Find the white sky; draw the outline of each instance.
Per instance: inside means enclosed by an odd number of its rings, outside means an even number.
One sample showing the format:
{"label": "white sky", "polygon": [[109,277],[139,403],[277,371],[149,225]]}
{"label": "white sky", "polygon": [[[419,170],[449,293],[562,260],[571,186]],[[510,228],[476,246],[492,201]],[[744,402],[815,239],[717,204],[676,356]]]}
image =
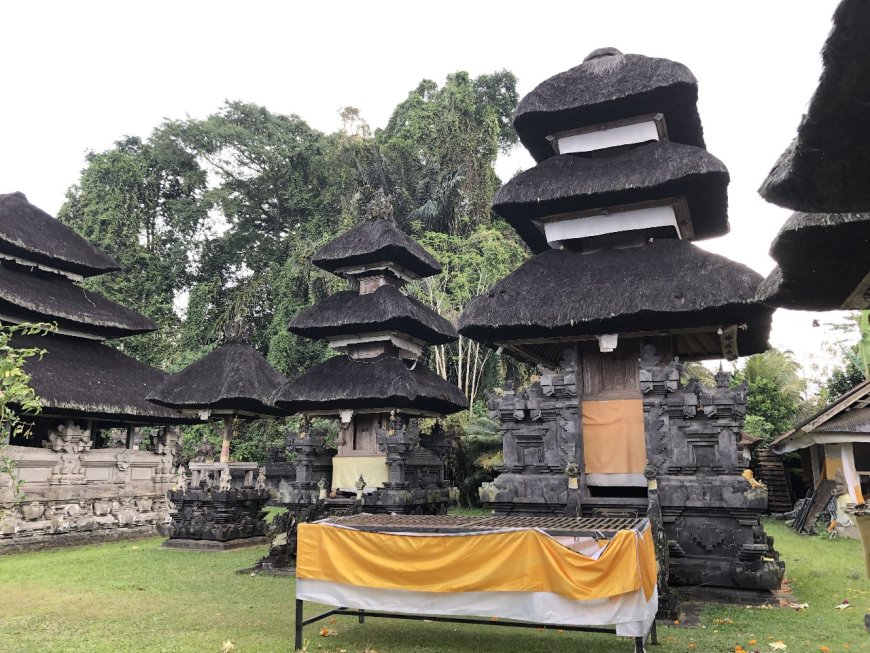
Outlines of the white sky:
{"label": "white sky", "polygon": [[[340,127],[339,108],[355,105],[373,128],[385,126],[391,110],[425,77],[442,84],[447,73],[462,69],[476,75],[507,67],[518,76],[520,97],[546,77],[576,65],[595,47],[614,46],[625,52],[675,59],[687,65],[699,80],[699,106],[708,149],[728,166],[732,180],[729,190],[731,234],[703,245],[766,274],[774,266],[767,254],[769,243],[790,212],[765,203],[755,191],[791,139],[821,72],[821,50],[837,0],[733,0],[727,3],[692,0],[646,0],[499,2],[286,2],[242,1],[30,2],[0,4],[0,75],[0,192],[21,191],[50,214],[58,211],[68,186],[77,180],[87,150],[104,150],[126,133],[145,137],[165,118],[206,117],[228,98],[260,103],[274,112],[298,114],[315,128],[330,132]],[[772,344],[795,351],[803,361],[821,352],[824,329],[812,328],[813,319],[834,320],[838,313],[776,311]],[[498,162],[502,179],[532,163],[523,149]]]}

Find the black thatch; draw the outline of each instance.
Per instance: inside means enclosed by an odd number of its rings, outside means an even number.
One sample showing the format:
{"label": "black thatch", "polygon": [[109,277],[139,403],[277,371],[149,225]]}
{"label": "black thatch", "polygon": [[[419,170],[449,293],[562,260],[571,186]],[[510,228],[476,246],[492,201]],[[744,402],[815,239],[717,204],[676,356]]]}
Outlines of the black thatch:
{"label": "black thatch", "polygon": [[144,316],[83,288],[68,279],[52,273],[42,273],[36,270],[30,271],[8,263],[0,265],[0,312],[17,315],[28,321],[55,321],[61,326],[104,337],[115,337],[149,332],[157,328],[153,322]]}
{"label": "black thatch", "polygon": [[544,234],[529,221],[557,214],[681,196],[686,198],[696,240],[725,235],[729,229],[727,214],[727,187],[729,180],[727,167],[702,148],[670,142],[650,142],[621,149],[605,155],[599,153],[571,154],[555,156],[516,176],[501,187],[494,196],[493,209],[512,226],[534,252],[541,252],[548,248]]}
{"label": "black thatch", "polygon": [[[779,265],[762,284],[758,293],[759,300],[776,307],[810,310],[828,310],[840,308],[870,272],[870,213],[820,214],[795,213],[789,218],[773,241],[770,252]],[[848,308],[867,308],[870,297],[857,297]]]}
{"label": "black thatch", "polygon": [[227,410],[256,415],[285,415],[286,412],[275,408],[270,401],[271,396],[286,380],[250,345],[230,341],[167,379],[149,394],[148,400],[158,404],[179,409],[198,410]]}
{"label": "black thatch", "polygon": [[822,52],[824,68],[817,88],[797,131],[797,136],[781,156],[760,188],[761,195],[770,202],[795,210],[811,212],[857,212],[870,210],[870,123],[867,119],[870,100],[870,4],[864,0],[843,0],[834,13],[834,25]]}
{"label": "black thatch", "polygon": [[747,267],[679,240],[658,240],[640,247],[608,250],[585,254],[563,250],[549,250],[530,259],[484,294],[470,301],[459,320],[460,334],[485,342],[504,342],[515,340],[714,327],[748,324],[749,328],[738,331],[738,348],[741,356],[766,350],[772,309],[755,302],[755,294],[762,277]]}
{"label": "black thatch", "polygon": [[624,55],[614,48],[604,48],[592,52],[580,65],[552,77],[541,83],[520,101],[514,114],[513,124],[522,142],[538,162],[555,154],[546,137],[555,133],[618,120],[658,113],[664,114],[669,140],[704,148],[703,132],[697,109],[697,81],[688,68],[678,62],[632,54]]}
{"label": "black thatch", "polygon": [[29,260],[82,276],[92,276],[120,269],[116,260],[93,245],[71,229],[29,202],[22,192],[0,195],[0,252]]}
{"label": "black thatch", "polygon": [[455,340],[458,336],[454,327],[447,321],[417,299],[407,296],[394,286],[384,285],[372,293],[361,295],[354,291],[339,292],[304,310],[291,319],[288,328],[293,333],[312,339],[322,339],[334,336],[368,333],[382,331],[395,331],[406,334],[429,344],[443,344]]}
{"label": "black thatch", "polygon": [[398,357],[387,355],[358,361],[342,355],[326,360],[280,388],[272,400],[276,405],[294,413],[310,411],[355,409],[416,410],[442,415],[452,414],[467,407],[466,397],[458,388],[419,363],[412,370]]}
{"label": "black thatch", "polygon": [[405,234],[391,220],[379,219],[362,223],[344,233],[321,248],[312,258],[312,264],[331,273],[340,268],[389,261],[397,264],[418,278],[423,278],[435,275],[441,272],[441,267],[432,255]]}
{"label": "black thatch", "polygon": [[42,414],[49,416],[71,416],[119,422],[168,424],[190,422],[190,419],[173,410],[155,405],[146,400],[146,395],[166,379],[165,373],[129,357],[118,350],[95,341],[56,335],[38,336],[16,336],[12,340],[13,347],[45,349],[47,353],[41,358],[28,358],[24,368],[31,377],[30,383],[42,402]]}

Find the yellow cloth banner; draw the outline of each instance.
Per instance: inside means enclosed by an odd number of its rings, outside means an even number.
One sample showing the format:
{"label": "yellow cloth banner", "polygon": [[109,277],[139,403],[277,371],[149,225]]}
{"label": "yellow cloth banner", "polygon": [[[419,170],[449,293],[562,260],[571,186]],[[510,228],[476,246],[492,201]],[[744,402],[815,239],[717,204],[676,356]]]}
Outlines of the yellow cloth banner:
{"label": "yellow cloth banner", "polygon": [[643,589],[646,600],[651,598],[656,581],[656,564],[651,529],[647,528],[642,534],[632,530],[621,530],[608,544],[595,560],[564,547],[542,532],[530,529],[516,531],[454,535],[409,535],[360,531],[317,523],[302,523],[298,529],[297,578],[321,580],[361,587],[448,593],[492,591],[552,592],[574,600],[604,599]]}
{"label": "yellow cloth banner", "polygon": [[622,400],[598,401],[583,400],[581,404],[583,427],[583,447],[586,473],[603,474],[642,474],[646,463],[646,447],[642,398]]}

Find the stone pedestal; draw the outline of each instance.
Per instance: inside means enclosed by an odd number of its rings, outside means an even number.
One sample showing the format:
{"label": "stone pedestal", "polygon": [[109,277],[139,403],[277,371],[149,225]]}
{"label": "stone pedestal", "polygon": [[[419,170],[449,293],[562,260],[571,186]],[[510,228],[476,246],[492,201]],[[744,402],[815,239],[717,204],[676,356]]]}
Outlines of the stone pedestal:
{"label": "stone pedestal", "polygon": [[[729,375],[719,372],[715,388],[706,388],[697,383],[681,384],[679,363],[659,364],[653,351],[646,351],[647,359],[639,370],[639,386],[643,401],[647,456],[658,484],[658,500],[668,551],[670,585],[707,585],[754,590],[778,589],[785,569],[758,519],[767,504],[766,493],[753,490],[741,474],[746,465],[737,445],[746,412],[746,387],[731,388]],[[504,469],[499,477],[479,490],[482,502],[499,514],[565,514],[569,497],[569,481],[564,472],[569,463],[582,463],[579,399],[575,383],[575,370],[568,364],[560,373],[544,371],[541,381],[516,394],[510,389],[499,397],[490,397],[490,415],[498,420],[504,443]],[[648,497],[585,496],[578,497],[583,516],[614,516],[620,513],[646,515]]]}
{"label": "stone pedestal", "polygon": [[168,493],[169,498],[176,508],[170,528],[170,537],[162,546],[169,548],[208,550],[222,550],[267,543],[264,507],[270,498],[266,485],[265,470],[258,470],[256,463],[191,463],[189,484],[182,468],[175,488]]}

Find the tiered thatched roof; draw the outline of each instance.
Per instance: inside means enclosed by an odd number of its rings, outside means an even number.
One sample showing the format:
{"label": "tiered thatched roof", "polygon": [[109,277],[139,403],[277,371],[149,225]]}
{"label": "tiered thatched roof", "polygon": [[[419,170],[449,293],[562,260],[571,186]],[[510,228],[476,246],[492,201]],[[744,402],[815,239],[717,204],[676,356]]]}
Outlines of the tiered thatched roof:
{"label": "tiered thatched roof", "polygon": [[208,410],[234,413],[245,416],[286,415],[284,411],[276,409],[269,400],[276,390],[287,379],[278,372],[250,345],[234,342],[223,345],[164,381],[148,395],[148,400],[156,404],[188,411]]}
{"label": "tiered thatched roof", "polygon": [[300,312],[290,321],[288,329],[295,334],[312,339],[323,339],[337,336],[389,331],[402,333],[429,344],[443,344],[454,340],[459,336],[452,325],[418,300],[407,296],[394,286],[384,285],[372,293],[361,295],[354,291],[345,291],[337,293]]}
{"label": "tiered thatched roof", "polygon": [[43,358],[33,357],[28,359],[24,369],[31,377],[30,383],[42,402],[42,414],[49,416],[63,416],[105,420],[114,423],[126,422],[168,424],[192,421],[174,410],[152,404],[144,398],[168,377],[165,373],[127,356],[118,350],[95,341],[56,335],[38,336],[15,336],[11,340],[14,347],[46,349]]}
{"label": "tiered thatched roof", "polygon": [[436,415],[445,415],[457,412],[467,407],[466,397],[458,388],[422,365],[416,363],[410,366],[395,356],[383,355],[370,359],[355,360],[341,354],[327,360],[284,385],[273,397],[274,404],[292,413],[371,409],[416,411]]}
{"label": "tiered thatched roof", "polygon": [[688,68],[676,62],[632,54],[624,55],[614,48],[603,48],[593,52],[578,66],[553,76],[540,84],[520,101],[514,115],[514,126],[522,142],[538,162],[555,155],[546,137],[557,132],[619,120],[659,113],[664,114],[669,141],[704,147],[701,124],[696,107],[697,95],[697,81]]}
{"label": "tiered thatched roof", "polygon": [[431,254],[401,231],[392,221],[379,219],[362,223],[326,244],[312,257],[312,263],[321,269],[331,272],[345,268],[384,262],[394,262],[415,277],[422,278],[440,273],[441,267]]}
{"label": "tiered thatched roof", "polygon": [[[491,343],[531,340],[551,340],[614,333],[698,332],[717,335],[719,330],[738,325],[737,344],[740,356],[766,350],[772,310],[754,300],[761,276],[749,268],[680,240],[665,239],[634,248],[604,250],[586,254],[562,250],[548,250],[529,260],[482,295],[470,301],[460,319],[459,332],[467,337]],[[718,337],[691,344],[695,351],[682,352],[687,358],[717,358],[723,356]]]}
{"label": "tiered thatched roof", "polygon": [[22,192],[0,195],[0,256],[12,256],[82,276],[92,276],[119,269],[118,263],[110,256],[93,245],[71,229],[29,202]]}
{"label": "tiered thatched roof", "polygon": [[100,295],[86,290],[70,280],[59,275],[26,269],[14,264],[0,263],[0,312],[8,316],[15,316],[24,321],[56,321],[59,326],[90,333],[104,337],[116,337],[153,331],[157,327],[151,320]]}
{"label": "tiered thatched roof", "polygon": [[860,293],[847,302],[853,292],[870,272],[870,213],[821,214],[794,213],[788,220],[773,241],[770,254],[780,264],[763,283],[758,292],[759,299],[773,306],[796,309],[819,310],[834,308],[864,308],[870,301],[870,295],[862,297]]}
{"label": "tiered thatched roof", "polygon": [[559,214],[657,200],[682,197],[686,198],[696,240],[724,235],[729,231],[727,212],[727,188],[729,177],[726,166],[702,148],[664,141],[624,147],[619,153],[609,151],[606,156],[596,152],[555,156],[514,177],[497,191],[492,205],[497,214],[510,223],[534,252],[541,252],[548,248],[544,234],[530,221]]}
{"label": "tiered thatched roof", "polygon": [[797,136],[781,156],[760,189],[763,198],[781,206],[804,212],[858,212],[870,210],[870,122],[867,118],[870,104],[870,4],[864,0],[843,0],[834,14],[834,25],[822,52],[824,68],[817,88],[798,128]]}

